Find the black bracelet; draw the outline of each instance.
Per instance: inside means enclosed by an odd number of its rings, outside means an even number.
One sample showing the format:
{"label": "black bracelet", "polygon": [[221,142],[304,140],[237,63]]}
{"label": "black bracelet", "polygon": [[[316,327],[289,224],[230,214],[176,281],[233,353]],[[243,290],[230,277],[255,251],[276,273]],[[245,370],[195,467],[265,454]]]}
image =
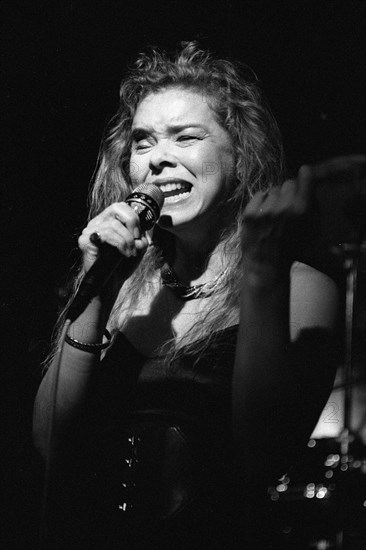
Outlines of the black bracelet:
{"label": "black bracelet", "polygon": [[82,351],[93,353],[97,354],[100,351],[106,348],[110,345],[111,339],[111,335],[106,329],[103,334],[107,337],[108,341],[104,343],[84,343],[72,338],[66,333],[65,339],[65,343],[66,342],[73,347]]}

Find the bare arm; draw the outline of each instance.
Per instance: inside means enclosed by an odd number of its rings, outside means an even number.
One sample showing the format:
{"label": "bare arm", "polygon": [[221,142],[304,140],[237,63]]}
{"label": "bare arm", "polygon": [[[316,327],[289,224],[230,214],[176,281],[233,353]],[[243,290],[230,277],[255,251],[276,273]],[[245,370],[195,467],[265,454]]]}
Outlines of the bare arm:
{"label": "bare arm", "polygon": [[297,445],[309,436],[319,416],[331,389],[334,376],[334,331],[336,324],[338,301],[338,293],[335,283],[327,276],[303,264],[296,263],[290,269],[292,250],[286,239],[288,232],[296,230],[296,219],[306,211],[310,180],[309,174],[300,174],[298,182],[284,184],[283,188],[266,197],[257,197],[249,207],[248,218],[249,227],[244,250],[243,278],[241,297],[241,316],[233,381],[233,428],[239,459],[243,464],[243,472],[246,480],[255,479],[261,471],[261,478],[268,480],[274,475],[284,473],[290,464]]}
{"label": "bare arm", "polygon": [[[66,430],[76,421],[83,408],[93,373],[99,362],[100,355],[79,350],[65,343],[63,350],[58,382],[56,412],[54,431],[56,442],[64,435]],[[47,447],[49,419],[52,405],[52,390],[55,380],[55,373],[56,357],[49,367],[40,385],[35,401],[33,415],[33,435],[35,445],[43,456]],[[97,296],[78,319],[70,326],[69,333],[71,337],[86,343],[93,343],[102,342],[104,326],[103,304]]]}
{"label": "bare arm", "polygon": [[[78,420],[85,404],[93,375],[99,364],[100,359],[99,355],[77,349],[65,342],[59,375],[56,405],[56,415],[54,429],[55,449],[68,431]],[[100,234],[102,241],[118,248],[123,256],[127,257],[141,254],[146,250],[147,244],[146,238],[140,236],[139,222],[137,214],[125,203],[115,203],[91,221],[84,230],[79,240],[79,245],[83,253],[84,262],[83,266],[86,273],[99,255],[99,249],[89,241],[90,235],[96,231]],[[113,301],[96,297],[74,323],[70,326],[69,335],[76,340],[86,343],[101,343],[105,327],[109,316]],[[52,406],[52,390],[55,374],[55,361],[50,366],[42,381],[35,400],[33,423],[33,435],[35,444],[39,451],[44,455],[46,451],[50,411]],[[116,280],[114,285],[118,288],[123,283]]]}

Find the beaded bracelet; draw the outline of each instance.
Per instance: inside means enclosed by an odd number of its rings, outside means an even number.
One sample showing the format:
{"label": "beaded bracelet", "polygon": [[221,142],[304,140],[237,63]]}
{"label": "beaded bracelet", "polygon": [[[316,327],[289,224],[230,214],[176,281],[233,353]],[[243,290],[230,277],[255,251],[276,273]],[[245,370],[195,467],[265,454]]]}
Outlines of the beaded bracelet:
{"label": "beaded bracelet", "polygon": [[66,342],[73,347],[82,351],[93,353],[97,353],[102,350],[108,347],[111,341],[111,336],[109,332],[105,329],[104,334],[108,340],[107,342],[103,343],[84,343],[72,338],[66,333],[65,340]]}

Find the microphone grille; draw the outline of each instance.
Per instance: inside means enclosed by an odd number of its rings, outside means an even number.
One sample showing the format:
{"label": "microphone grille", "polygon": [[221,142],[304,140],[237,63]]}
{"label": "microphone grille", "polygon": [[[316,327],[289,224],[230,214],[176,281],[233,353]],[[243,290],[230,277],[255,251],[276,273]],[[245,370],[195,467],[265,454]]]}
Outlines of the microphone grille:
{"label": "microphone grille", "polygon": [[136,187],[133,191],[133,193],[143,193],[147,195],[157,203],[159,210],[162,208],[164,201],[164,195],[160,188],[157,186],[151,183],[145,183]]}

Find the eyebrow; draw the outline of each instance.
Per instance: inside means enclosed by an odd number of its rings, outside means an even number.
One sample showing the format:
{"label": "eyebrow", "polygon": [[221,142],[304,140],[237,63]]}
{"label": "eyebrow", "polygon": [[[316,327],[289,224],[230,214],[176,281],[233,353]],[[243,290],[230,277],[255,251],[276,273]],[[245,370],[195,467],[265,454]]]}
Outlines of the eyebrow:
{"label": "eyebrow", "polygon": [[[197,128],[207,130],[207,128],[202,124],[198,124],[195,122],[188,122],[188,123],[172,125],[168,126],[168,131],[170,134],[179,132],[185,129],[190,128]],[[150,127],[136,127],[132,129],[131,135],[132,139],[136,139],[154,133],[154,129]]]}

